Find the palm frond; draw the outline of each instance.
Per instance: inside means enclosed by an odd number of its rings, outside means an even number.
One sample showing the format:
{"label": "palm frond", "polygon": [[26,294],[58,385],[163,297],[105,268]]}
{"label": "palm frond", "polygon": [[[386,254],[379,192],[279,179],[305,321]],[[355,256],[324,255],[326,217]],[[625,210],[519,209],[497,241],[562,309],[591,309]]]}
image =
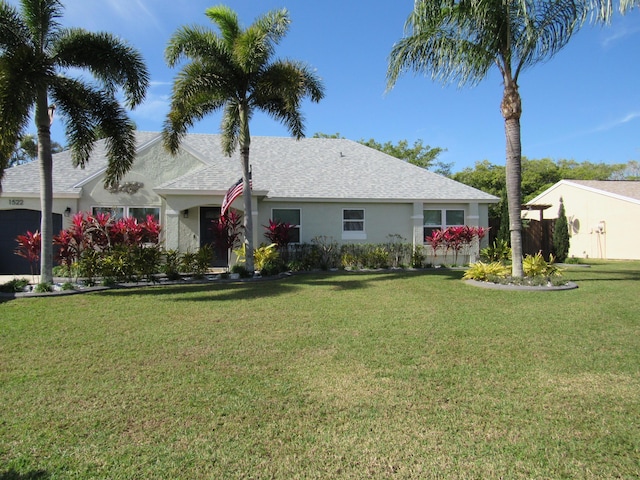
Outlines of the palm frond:
{"label": "palm frond", "polygon": [[101,102],[101,92],[77,80],[60,76],[51,87],[51,93],[57,109],[67,120],[65,124],[65,132],[71,153],[74,166],[83,168],[90,157],[94,144],[97,139],[97,131],[98,123],[96,117],[93,113],[93,109],[96,102]]}
{"label": "palm frond", "polygon": [[165,59],[168,65],[173,68],[181,61],[185,59],[204,61],[207,59],[229,59],[231,54],[225,42],[213,32],[202,27],[196,26],[183,26],[176,31],[171,37],[165,50]]}
{"label": "palm frond", "polygon": [[240,134],[240,107],[238,101],[229,101],[225,105],[221,123],[222,150],[227,156],[231,156],[238,146]]}
{"label": "palm frond", "polygon": [[31,46],[31,39],[29,29],[22,19],[17,9],[5,2],[0,2],[0,52],[12,51],[17,47]]}
{"label": "palm frond", "polygon": [[300,105],[303,98],[308,97],[315,103],[324,97],[324,88],[319,77],[303,62],[287,61],[275,61],[260,75],[253,89],[252,96],[252,104],[270,115],[284,124],[295,138],[301,138],[304,134],[304,119],[300,112]]}
{"label": "palm frond", "polygon": [[149,83],[149,73],[140,53],[125,42],[109,33],[92,33],[79,28],[65,30],[56,42],[52,57],[60,67],[74,67],[88,70],[104,87],[108,92],[115,92],[118,88],[122,87],[128,106],[132,108],[139,104],[144,100]]}
{"label": "palm frond", "polygon": [[94,147],[94,143],[100,137],[106,138],[108,164],[105,180],[105,188],[117,183],[131,167],[135,156],[135,126],[128,117],[126,112],[114,97],[107,91],[101,90],[73,79],[61,78],[52,87],[52,95],[58,108],[69,120],[66,124],[66,134],[68,138],[74,164],[83,168],[89,159]]}
{"label": "palm frond", "polygon": [[165,146],[171,153],[176,154],[181,140],[187,132],[188,128],[208,114],[222,107],[229,96],[234,95],[233,84],[229,85],[230,78],[211,71],[209,66],[195,60],[183,68],[179,73],[174,82],[170,111],[163,125],[163,138]]}
{"label": "palm frond", "polygon": [[241,31],[237,14],[229,7],[225,5],[219,5],[210,8],[205,11],[205,15],[218,26],[225,44],[229,49],[234,43]]}
{"label": "palm frond", "polygon": [[517,28],[512,30],[514,34],[514,43],[513,47],[514,56],[519,60],[513,77],[517,81],[520,71],[538,63],[549,59],[565,46],[569,41],[574,33],[586,20],[588,11],[582,2],[571,0],[561,0],[552,2],[532,2],[528,10],[529,16],[525,17],[526,21],[518,21],[514,19],[521,19],[525,16],[520,12],[514,12],[512,22]]}
{"label": "palm frond", "polygon": [[62,16],[63,6],[60,0],[21,0],[23,18],[31,33],[31,37],[38,50],[43,51],[47,51],[57,36],[60,25],[57,19]]}
{"label": "palm frond", "polygon": [[[588,7],[591,13],[591,20],[595,22],[609,23],[615,11],[613,0],[588,0]],[[634,8],[640,8],[640,0],[619,0],[618,5],[618,9],[623,15]]]}

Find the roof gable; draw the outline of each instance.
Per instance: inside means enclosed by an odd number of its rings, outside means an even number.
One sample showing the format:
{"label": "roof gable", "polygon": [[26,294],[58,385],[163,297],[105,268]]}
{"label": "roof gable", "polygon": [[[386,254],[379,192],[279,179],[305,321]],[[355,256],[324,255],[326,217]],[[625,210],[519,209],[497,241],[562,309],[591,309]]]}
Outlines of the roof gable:
{"label": "roof gable", "polygon": [[528,204],[535,204],[561,186],[567,186],[591,192],[595,194],[602,195],[627,201],[640,204],[640,181],[635,181],[613,180],[609,181],[589,180],[561,180],[527,203]]}

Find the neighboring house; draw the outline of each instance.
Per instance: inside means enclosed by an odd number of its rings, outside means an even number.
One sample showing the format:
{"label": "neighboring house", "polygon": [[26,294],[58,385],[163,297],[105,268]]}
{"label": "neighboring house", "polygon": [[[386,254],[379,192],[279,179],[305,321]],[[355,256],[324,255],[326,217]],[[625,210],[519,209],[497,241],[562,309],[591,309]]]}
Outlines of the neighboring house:
{"label": "neighboring house", "polygon": [[[640,259],[640,248],[637,241],[639,231],[637,222],[640,217],[640,181],[608,181],[562,180],[531,200],[527,205],[542,205],[549,206],[544,212],[544,218],[549,219],[557,218],[561,197],[563,201],[570,231],[570,245],[569,256],[580,258],[627,259]],[[523,210],[523,218],[531,218],[538,221],[539,211],[527,212],[526,206]]]}
{"label": "neighboring house", "polygon": [[[346,139],[252,137],[250,158],[252,164],[254,241],[256,245],[267,241],[263,234],[270,219],[286,221],[295,225],[296,241],[307,243],[317,236],[326,236],[340,243],[351,242],[382,243],[394,234],[415,245],[423,245],[425,233],[434,228],[452,225],[488,226],[488,205],[499,201],[496,197]],[[69,151],[54,155],[53,183],[54,191],[53,211],[58,222],[67,227],[76,212],[112,211],[117,215],[134,216],[143,220],[148,213],[157,216],[162,224],[164,248],[190,252],[211,241],[210,222],[219,215],[221,202],[226,192],[241,176],[239,153],[227,158],[222,152],[219,135],[187,134],[176,156],[171,156],[163,147],[160,134],[156,132],[137,132],[138,152],[132,168],[123,180],[119,191],[111,192],[103,188],[104,172],[107,164],[103,140],[98,142],[86,168],[74,168]],[[0,273],[15,273],[15,235],[39,228],[39,173],[37,161],[7,169],[0,194]],[[231,207],[241,211],[244,205],[240,196]],[[228,259],[217,256],[216,265],[226,265]],[[23,220],[14,228],[17,217]]]}

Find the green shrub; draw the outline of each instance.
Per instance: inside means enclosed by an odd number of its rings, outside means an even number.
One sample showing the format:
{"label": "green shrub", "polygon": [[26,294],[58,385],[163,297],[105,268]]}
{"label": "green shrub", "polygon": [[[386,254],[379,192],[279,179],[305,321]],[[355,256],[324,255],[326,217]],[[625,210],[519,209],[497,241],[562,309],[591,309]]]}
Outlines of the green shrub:
{"label": "green shrub", "polygon": [[334,241],[332,237],[322,236],[317,236],[312,239],[313,248],[311,250],[315,263],[317,263],[316,267],[325,270],[338,267],[340,257],[339,253],[340,249],[338,243]]}
{"label": "green shrub", "polygon": [[34,292],[41,293],[51,292],[53,288],[51,284],[47,282],[37,284],[34,288]]}
{"label": "green shrub", "polygon": [[561,271],[554,264],[554,259],[552,255],[550,255],[549,263],[545,260],[541,252],[538,252],[535,256],[527,255],[523,260],[523,268],[525,276],[530,277],[542,277],[547,278],[560,275]]}
{"label": "green shrub", "polygon": [[567,258],[570,246],[570,240],[568,222],[563,201],[561,196],[558,217],[555,222],[553,231],[552,240],[553,251],[556,257],[559,262],[564,262]]}
{"label": "green shrub", "polygon": [[164,262],[162,266],[162,272],[166,274],[167,279],[172,281],[180,279],[180,268],[181,256],[179,251],[175,250],[168,250],[164,252]]}
{"label": "green shrub", "polygon": [[270,276],[277,275],[285,271],[286,267],[284,263],[280,257],[270,258],[266,260],[262,266],[260,272],[262,276]]}
{"label": "green shrub", "polygon": [[506,278],[509,273],[509,268],[500,262],[493,262],[489,263],[477,262],[470,265],[469,269],[466,270],[462,279],[468,279],[480,281],[488,281],[498,279]]}
{"label": "green shrub", "polygon": [[279,258],[279,256],[276,243],[273,243],[269,245],[262,245],[254,250],[254,265],[256,270],[261,272],[266,264],[275,262],[275,260]]}
{"label": "green shrub", "polygon": [[249,272],[244,264],[236,264],[231,267],[231,273],[237,274],[242,278],[249,278],[253,275]]}
{"label": "green shrub", "polygon": [[86,282],[89,286],[95,283],[95,277],[99,275],[101,259],[101,255],[99,251],[92,249],[85,249],[82,253],[77,263],[78,275],[86,278]]}
{"label": "green shrub", "polygon": [[495,240],[493,244],[489,246],[482,249],[480,253],[482,259],[491,262],[499,262],[506,263],[511,260],[511,249],[509,246],[508,241],[504,240]]}
{"label": "green shrub", "polygon": [[149,281],[154,281],[156,280],[154,275],[160,273],[162,261],[162,251],[159,246],[153,245],[152,246],[138,247],[133,247],[131,250],[136,275]]}
{"label": "green shrub", "polygon": [[195,271],[196,259],[196,253],[188,251],[181,255],[179,263],[179,273],[192,273]]}
{"label": "green shrub", "polygon": [[202,245],[198,251],[195,256],[195,260],[193,273],[197,277],[202,277],[209,269],[214,258],[214,254],[213,249],[211,245]]}
{"label": "green shrub", "polygon": [[346,252],[341,255],[341,264],[342,268],[347,269],[355,269],[359,267],[358,261],[357,257],[353,254],[348,252]]}
{"label": "green shrub", "polygon": [[366,253],[365,256],[364,264],[366,268],[378,269],[381,268],[388,268],[389,264],[389,253],[384,247],[380,246],[374,246],[373,249]]}
{"label": "green shrub", "polygon": [[414,250],[411,257],[411,266],[414,268],[422,268],[425,266],[426,258],[427,258],[424,249],[423,245],[417,245]]}
{"label": "green shrub", "polygon": [[0,286],[0,292],[7,293],[11,293],[22,292],[29,283],[28,279],[21,278],[17,279],[13,279],[1,285]]}

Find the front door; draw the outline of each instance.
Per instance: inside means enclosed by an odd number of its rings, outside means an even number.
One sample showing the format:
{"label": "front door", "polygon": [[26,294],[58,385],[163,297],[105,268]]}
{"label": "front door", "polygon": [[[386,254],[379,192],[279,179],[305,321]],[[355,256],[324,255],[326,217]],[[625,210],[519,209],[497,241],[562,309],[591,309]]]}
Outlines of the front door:
{"label": "front door", "polygon": [[221,209],[218,207],[200,207],[200,246],[211,245],[213,248],[214,255],[211,264],[214,267],[228,267],[228,251],[222,246],[217,245],[213,229],[213,220],[219,218]]}

